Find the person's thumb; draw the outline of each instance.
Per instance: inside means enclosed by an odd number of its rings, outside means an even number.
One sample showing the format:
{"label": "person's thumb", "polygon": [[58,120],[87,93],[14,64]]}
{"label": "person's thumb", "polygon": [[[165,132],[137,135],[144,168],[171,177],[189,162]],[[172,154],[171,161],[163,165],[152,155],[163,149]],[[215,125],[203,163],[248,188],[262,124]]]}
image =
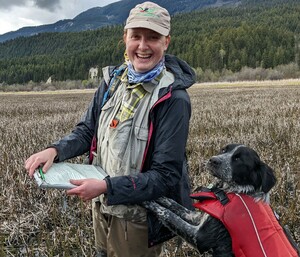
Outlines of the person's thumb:
{"label": "person's thumb", "polygon": [[80,180],[70,179],[70,183],[74,185],[78,186],[82,185],[84,180],[82,180],[78,179]]}
{"label": "person's thumb", "polygon": [[45,174],[52,165],[53,163],[54,162],[49,160],[43,165],[42,169]]}

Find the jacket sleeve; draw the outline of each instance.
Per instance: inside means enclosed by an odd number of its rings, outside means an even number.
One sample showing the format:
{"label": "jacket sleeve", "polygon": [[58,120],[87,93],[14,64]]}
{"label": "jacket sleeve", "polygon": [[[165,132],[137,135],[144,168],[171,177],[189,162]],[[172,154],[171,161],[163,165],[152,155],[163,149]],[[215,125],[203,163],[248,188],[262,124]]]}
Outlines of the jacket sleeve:
{"label": "jacket sleeve", "polygon": [[58,154],[55,160],[56,162],[60,162],[83,154],[89,151],[93,136],[94,136],[97,125],[98,118],[100,114],[101,104],[106,85],[104,81],[101,81],[100,85],[96,92],[95,91],[94,97],[80,121],[76,126],[72,132],[68,135],[50,145],[49,147],[53,147],[57,149]]}
{"label": "jacket sleeve", "polygon": [[109,205],[122,204],[137,204],[144,201],[157,199],[161,196],[170,196],[173,192],[177,195],[180,194],[179,183],[182,178],[182,171],[185,164],[185,149],[189,128],[189,121],[191,113],[191,109],[189,96],[185,90],[176,90],[172,93],[172,97],[160,104],[156,112],[154,113],[155,117],[154,132],[150,144],[151,151],[148,152],[147,159],[151,161],[146,166],[149,168],[135,176],[125,176],[106,178],[108,186],[107,197]]}

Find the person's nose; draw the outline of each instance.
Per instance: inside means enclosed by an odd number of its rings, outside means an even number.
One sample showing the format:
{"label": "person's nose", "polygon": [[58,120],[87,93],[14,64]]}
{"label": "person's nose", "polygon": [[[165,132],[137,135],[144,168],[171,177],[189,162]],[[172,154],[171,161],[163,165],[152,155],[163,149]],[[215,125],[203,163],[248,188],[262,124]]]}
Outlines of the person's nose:
{"label": "person's nose", "polygon": [[141,37],[139,44],[139,48],[142,50],[147,50],[149,48],[148,44],[148,40],[144,37]]}

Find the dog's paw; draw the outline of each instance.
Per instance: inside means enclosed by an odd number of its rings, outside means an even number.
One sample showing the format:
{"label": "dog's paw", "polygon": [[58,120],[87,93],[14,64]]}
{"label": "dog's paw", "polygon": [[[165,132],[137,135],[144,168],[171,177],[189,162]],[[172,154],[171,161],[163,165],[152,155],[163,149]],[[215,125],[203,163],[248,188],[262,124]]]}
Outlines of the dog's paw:
{"label": "dog's paw", "polygon": [[153,201],[144,201],[141,205],[145,208],[153,211],[154,210],[158,208],[159,206],[160,205]]}
{"label": "dog's paw", "polygon": [[178,204],[173,200],[169,198],[165,197],[161,197],[157,199],[156,202],[163,206],[167,208],[169,208],[173,205],[175,204],[176,205]]}

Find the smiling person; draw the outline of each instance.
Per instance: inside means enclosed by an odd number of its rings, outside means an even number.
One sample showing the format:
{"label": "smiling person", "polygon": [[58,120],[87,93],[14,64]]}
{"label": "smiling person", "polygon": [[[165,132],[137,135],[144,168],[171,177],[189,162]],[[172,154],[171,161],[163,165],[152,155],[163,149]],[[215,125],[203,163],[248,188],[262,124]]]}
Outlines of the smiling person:
{"label": "smiling person", "polygon": [[103,79],[94,97],[81,121],[77,124],[73,132],[51,145],[47,149],[33,155],[26,160],[25,167],[31,177],[38,166],[43,164],[43,172],[47,172],[53,161],[58,162],[89,152],[95,154],[90,159],[91,164],[101,166],[109,176],[102,180],[92,179],[70,180],[77,187],[66,192],[70,195],[77,195],[85,201],[92,200],[93,219],[97,256],[138,257],[162,256],[162,243],[174,235],[159,222],[157,218],[139,205],[144,201],[154,200],[162,196],[166,196],[191,209],[190,188],[185,150],[188,135],[191,112],[190,100],[186,89],[195,82],[195,74],[186,62],[165,53],[170,43],[170,16],[167,10],[151,2],[143,2],[131,10],[125,26],[123,38],[126,46],[124,63],[116,67],[107,67],[103,69]]}

